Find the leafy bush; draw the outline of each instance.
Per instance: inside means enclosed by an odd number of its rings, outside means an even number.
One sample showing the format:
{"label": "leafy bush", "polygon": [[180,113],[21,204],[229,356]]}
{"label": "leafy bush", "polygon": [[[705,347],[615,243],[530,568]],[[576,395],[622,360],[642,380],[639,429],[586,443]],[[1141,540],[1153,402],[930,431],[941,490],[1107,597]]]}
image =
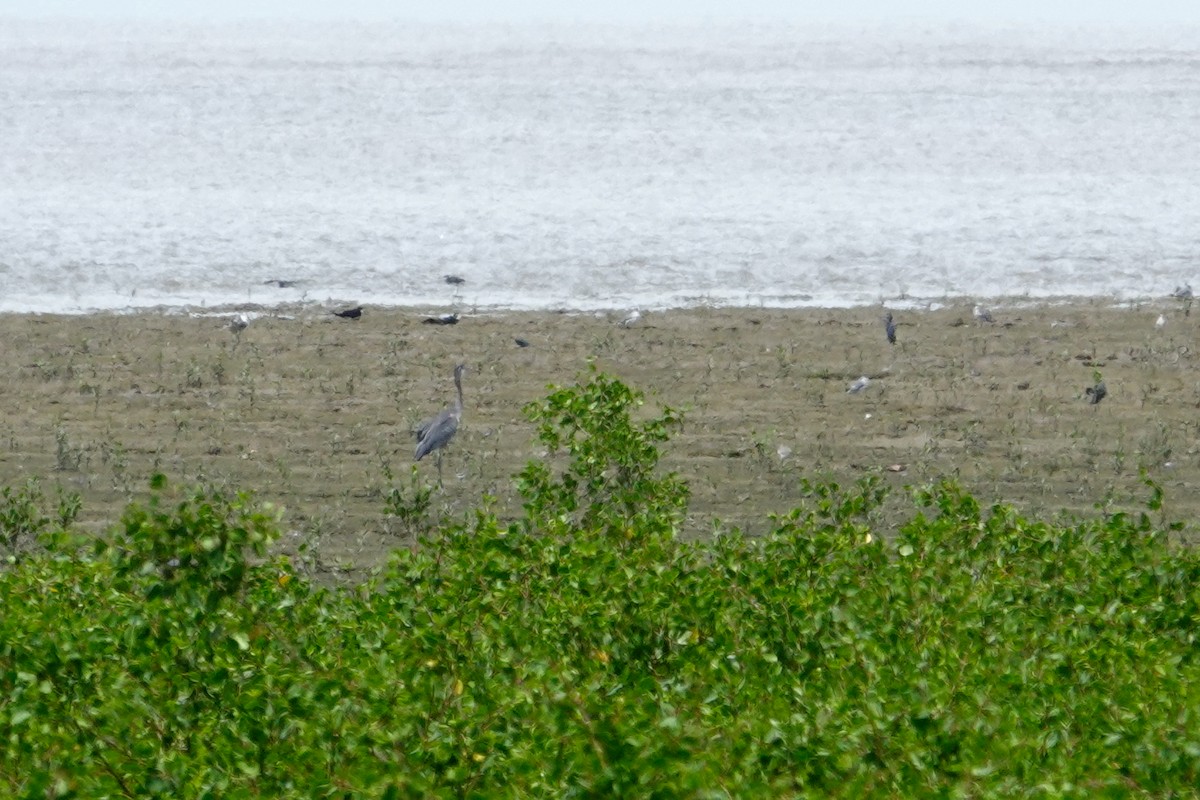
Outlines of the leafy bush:
{"label": "leafy bush", "polygon": [[640,396],[609,376],[595,374],[527,409],[550,456],[517,476],[526,515],[503,523],[486,504],[465,520],[429,533],[420,549],[398,551],[377,581],[354,592],[321,590],[265,554],[275,532],[273,511],[207,491],[176,496],[160,480],[148,506],[133,506],[107,542],[86,550],[63,546],[14,562],[0,579],[0,793],[7,796],[528,797],[1196,796],[1200,776],[1200,651],[1197,647],[1200,561],[1191,549],[1171,547],[1147,515],[1116,514],[1063,526],[1028,520],[1001,504],[985,510],[958,486],[946,482],[918,491],[912,521],[886,536],[866,523],[885,491],[872,479],[855,486],[803,485],[804,501],[761,540],[730,532],[707,542],[681,542],[675,535],[688,496],[681,480],[658,469],[659,446],[679,419],[672,410],[638,423]]}
{"label": "leafy bush", "polygon": [[0,555],[6,555],[9,560],[14,561],[22,554],[42,546],[55,546],[54,540],[70,528],[80,509],[79,494],[59,490],[57,507],[52,511],[46,508],[47,500],[37,479],[31,479],[21,488],[4,487],[0,492]]}

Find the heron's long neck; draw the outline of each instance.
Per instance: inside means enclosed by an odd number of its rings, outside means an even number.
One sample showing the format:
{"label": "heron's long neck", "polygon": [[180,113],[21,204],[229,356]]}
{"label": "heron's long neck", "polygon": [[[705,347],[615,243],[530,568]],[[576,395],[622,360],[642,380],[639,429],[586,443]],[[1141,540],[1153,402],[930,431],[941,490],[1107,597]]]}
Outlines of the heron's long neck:
{"label": "heron's long neck", "polygon": [[457,410],[461,414],[464,405],[463,392],[461,382],[461,376],[456,372],[454,378],[457,392],[456,405]]}

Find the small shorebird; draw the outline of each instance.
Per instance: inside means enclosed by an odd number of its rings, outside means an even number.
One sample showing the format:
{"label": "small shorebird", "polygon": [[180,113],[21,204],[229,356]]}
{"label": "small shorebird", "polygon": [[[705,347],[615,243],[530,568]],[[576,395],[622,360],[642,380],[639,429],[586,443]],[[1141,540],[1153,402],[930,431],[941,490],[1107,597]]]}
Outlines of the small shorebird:
{"label": "small shorebird", "polygon": [[361,318],[364,309],[360,306],[356,306],[356,307],[344,310],[336,310],[331,312],[332,314],[341,318],[350,319],[357,319]]}
{"label": "small shorebird", "polygon": [[459,317],[458,313],[441,314],[435,317],[428,317],[423,320],[423,324],[440,325],[454,325],[458,323]]}
{"label": "small shorebird", "polygon": [[250,319],[244,312],[238,314],[232,318],[229,324],[229,328],[236,336],[240,336],[241,332],[245,330],[250,325]]}
{"label": "small shorebird", "polygon": [[976,303],[973,310],[973,315],[976,321],[982,323],[993,323],[994,319],[988,309]]}
{"label": "small shorebird", "polygon": [[1167,319],[1164,314],[1160,314],[1155,323],[1155,328],[1160,331],[1164,329],[1167,323]]}
{"label": "small shorebird", "polygon": [[870,382],[869,377],[864,375],[859,378],[851,384],[847,390],[847,393],[852,394],[856,394],[860,393],[866,389]]}
{"label": "small shorebird", "polygon": [[895,345],[896,341],[896,327],[891,313],[890,312],[883,318],[887,340],[890,345]]}
{"label": "small shorebird", "polygon": [[636,324],[640,320],[642,315],[639,310],[636,309],[626,317],[619,323],[619,327],[628,328]]}
{"label": "small shorebird", "polygon": [[1191,299],[1193,296],[1193,292],[1190,284],[1185,284],[1181,286],[1177,286],[1171,294],[1171,297],[1179,299]]}
{"label": "small shorebird", "polygon": [[451,274],[446,274],[444,278],[445,283],[456,286],[466,283],[465,279],[459,276]]}
{"label": "small shorebird", "polygon": [[1085,393],[1089,398],[1089,403],[1094,405],[1100,403],[1107,394],[1106,384],[1101,380],[1092,387],[1085,388]]}

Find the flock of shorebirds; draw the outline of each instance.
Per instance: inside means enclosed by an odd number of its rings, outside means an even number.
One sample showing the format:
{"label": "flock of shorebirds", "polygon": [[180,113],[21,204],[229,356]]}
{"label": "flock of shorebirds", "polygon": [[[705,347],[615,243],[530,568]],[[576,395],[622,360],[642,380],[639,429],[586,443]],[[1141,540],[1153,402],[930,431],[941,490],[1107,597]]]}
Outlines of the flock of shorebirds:
{"label": "flock of shorebirds", "polygon": [[[421,422],[414,431],[417,442],[413,460],[418,461],[431,453],[436,453],[439,483],[442,475],[442,451],[455,436],[462,418],[464,403],[461,377],[468,371],[466,365],[459,363],[453,372],[456,395],[452,404],[435,415]],[[1090,404],[1099,404],[1107,395],[1106,384],[1097,374],[1097,382],[1084,390]],[[886,340],[889,345],[897,344],[897,326],[892,313],[888,312],[882,318]],[[233,317],[229,325],[232,332],[238,337],[251,323],[250,317],[244,311]],[[973,309],[973,317],[978,324],[994,324],[995,319],[986,307],[976,304]],[[424,324],[455,325],[459,319],[457,312],[425,318]],[[863,375],[851,383],[845,391],[849,394],[860,394],[870,386],[870,376]],[[357,320],[363,316],[363,306],[331,311],[333,315],[344,319]],[[635,309],[617,323],[620,328],[628,328],[637,324],[643,318],[640,310]],[[1192,286],[1186,284],[1176,287],[1170,297],[1190,302],[1193,297]],[[466,282],[461,276],[449,274],[444,276],[444,282],[457,288]],[[1162,330],[1167,324],[1166,316],[1160,313],[1155,324],[1156,330]],[[514,340],[518,347],[524,348],[530,345],[528,341],[519,337]],[[267,281],[267,283],[282,286],[294,285],[294,281]]]}
{"label": "flock of shorebirds", "polygon": [[[1097,372],[1096,383],[1083,391],[1090,404],[1099,404],[1108,394],[1106,385]],[[883,318],[884,330],[887,341],[890,345],[895,345],[897,341],[896,325],[892,313],[888,311]],[[993,324],[995,319],[986,307],[976,304],[973,309],[973,317],[978,324]],[[1193,292],[1190,284],[1183,284],[1175,288],[1169,297],[1190,303],[1193,298]],[[852,382],[846,390],[848,394],[860,394],[870,385],[869,376],[864,375]],[[1167,317],[1160,313],[1155,321],[1155,330],[1162,331],[1167,324]]]}
{"label": "flock of shorebirds", "polygon": [[[1106,384],[1097,374],[1096,383],[1084,389],[1084,395],[1090,404],[1099,404],[1108,394]],[[891,345],[895,345],[897,341],[897,326],[892,314],[888,311],[882,319],[887,342]],[[973,307],[972,316],[978,324],[994,324],[995,320],[990,311],[984,306],[977,304]],[[845,391],[849,394],[861,394],[871,383],[869,376],[863,375],[851,383]],[[1188,283],[1175,288],[1169,297],[1190,302],[1193,298],[1193,291]],[[1167,315],[1159,313],[1155,323],[1155,329],[1161,331],[1167,326]]]}

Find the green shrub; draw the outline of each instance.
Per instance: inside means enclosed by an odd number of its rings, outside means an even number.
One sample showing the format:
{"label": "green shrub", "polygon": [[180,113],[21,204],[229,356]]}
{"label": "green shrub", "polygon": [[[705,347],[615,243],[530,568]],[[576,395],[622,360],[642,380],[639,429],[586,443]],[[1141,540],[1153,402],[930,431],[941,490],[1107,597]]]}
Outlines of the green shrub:
{"label": "green shrub", "polygon": [[51,539],[60,538],[72,525],[80,509],[80,500],[78,494],[59,490],[57,506],[52,510],[46,508],[47,500],[37,480],[32,478],[21,488],[4,487],[0,492],[0,556],[7,556],[7,560],[14,561],[22,554],[43,546],[55,546]]}
{"label": "green shrub", "polygon": [[[528,409],[551,456],[517,476],[526,514],[503,523],[487,504],[395,555],[378,581],[354,591],[319,590],[267,555],[276,515],[247,496],[172,493],[160,480],[148,505],[132,507],[105,544],[85,550],[62,545],[10,564],[0,578],[0,795],[19,797],[536,797],[1193,796],[1200,778],[1199,560],[1192,549],[1172,547],[1147,515],[1115,514],[1065,525],[1031,521],[1000,504],[986,509],[954,483],[917,490],[915,516],[897,532],[874,531],[868,519],[886,492],[874,479],[849,487],[803,484],[803,502],[760,540],[729,531],[707,542],[683,542],[675,534],[688,497],[682,481],[658,468],[659,447],[680,418],[670,410],[639,422],[640,396],[609,376],[596,374]],[[1153,484],[1150,511],[1160,510],[1161,494]]]}

